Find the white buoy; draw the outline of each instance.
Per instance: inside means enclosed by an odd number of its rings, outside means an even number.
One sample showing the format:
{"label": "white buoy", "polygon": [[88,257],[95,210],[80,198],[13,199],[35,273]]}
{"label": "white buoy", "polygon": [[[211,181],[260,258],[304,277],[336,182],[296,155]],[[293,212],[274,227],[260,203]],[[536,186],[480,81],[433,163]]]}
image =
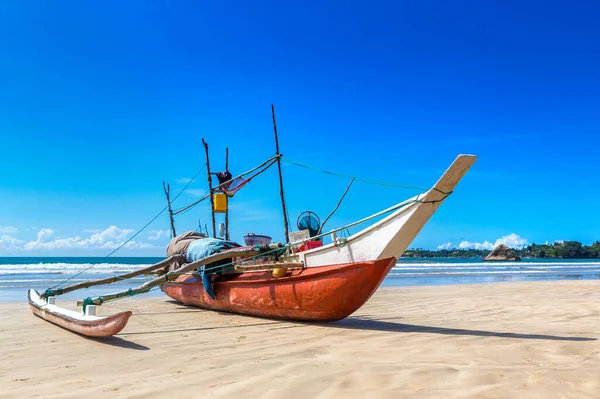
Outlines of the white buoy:
{"label": "white buoy", "polygon": [[50,296],[48,297],[47,298],[47,303],[50,304],[55,304],[55,298],[54,296]]}
{"label": "white buoy", "polygon": [[87,316],[96,316],[96,305],[89,305],[86,307],[85,314]]}

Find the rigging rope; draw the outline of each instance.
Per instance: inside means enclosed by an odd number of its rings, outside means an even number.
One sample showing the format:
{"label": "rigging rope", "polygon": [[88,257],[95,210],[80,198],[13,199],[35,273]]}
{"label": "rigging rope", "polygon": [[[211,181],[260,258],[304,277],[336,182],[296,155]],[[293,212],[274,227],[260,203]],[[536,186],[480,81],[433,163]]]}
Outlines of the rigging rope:
{"label": "rigging rope", "polygon": [[201,198],[193,203],[182,208],[178,210],[173,212],[173,215],[177,215],[183,213],[187,211],[196,205],[210,197],[210,188]]}
{"label": "rigging rope", "polygon": [[[120,245],[103,258],[104,259],[108,258],[130,242],[143,231],[151,224],[168,209],[168,204],[155,216],[138,231],[135,234]],[[96,266],[93,264],[88,267],[84,269],[65,280],[46,290],[47,293],[53,293],[53,289],[60,286],[82,274]],[[204,164],[184,187],[173,199],[171,202],[172,204],[191,184],[204,169],[207,166]]]}
{"label": "rigging rope", "polygon": [[282,160],[289,164],[320,172],[334,176],[343,178],[352,179],[365,183],[377,185],[408,189],[429,190],[429,188],[423,187],[406,185],[402,185],[394,183],[384,182],[361,178],[349,175],[342,174],[325,170],[308,165],[300,163],[291,159],[286,157],[282,157]]}
{"label": "rigging rope", "polygon": [[[350,228],[391,212],[411,205],[417,203],[425,204],[426,203],[436,203],[444,201],[453,192],[447,192],[442,198],[435,200],[424,201],[420,199],[421,194],[374,214],[355,222],[319,235],[303,240],[287,244],[282,247],[267,251],[255,256],[248,256],[244,258],[235,260],[228,263],[212,266],[204,265],[204,272],[210,272],[223,271],[235,269],[235,265],[248,260],[263,258],[267,255],[272,254],[282,254],[293,246],[299,245],[309,240],[313,240],[319,238],[329,235],[334,232],[344,231],[349,235],[348,229]],[[111,294],[94,298],[89,297],[84,300],[84,306],[94,304],[94,300],[98,300],[102,303],[137,295],[144,294],[157,287],[154,287],[148,291],[144,291],[136,293],[130,290],[119,293],[119,297],[106,300],[102,299],[115,294]],[[176,276],[181,275],[192,274],[195,272],[186,272],[182,273],[172,272],[168,272],[167,282],[178,284],[180,283],[171,280],[170,276]],[[344,242],[339,245],[335,243],[333,244],[342,247],[346,245],[348,241],[348,237],[344,237]]]}

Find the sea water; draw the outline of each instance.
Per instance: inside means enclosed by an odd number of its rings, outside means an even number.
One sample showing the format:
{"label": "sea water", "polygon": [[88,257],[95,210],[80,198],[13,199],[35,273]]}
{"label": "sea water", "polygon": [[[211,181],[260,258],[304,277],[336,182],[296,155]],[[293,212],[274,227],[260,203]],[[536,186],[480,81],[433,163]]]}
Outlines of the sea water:
{"label": "sea water", "polygon": [[[156,263],[164,259],[159,257],[113,257],[109,258],[77,257],[0,257],[0,302],[26,300],[28,290],[32,288],[42,292],[49,288],[57,287],[58,288],[88,280],[103,278],[134,271]],[[83,299],[89,296],[97,296],[130,288],[143,283],[152,277],[140,276],[126,281],[79,290],[63,295],[60,299]],[[153,290],[150,295],[162,294],[160,290]]]}
{"label": "sea water", "polygon": [[600,259],[525,259],[520,262],[485,262],[480,258],[459,259],[453,258],[402,258],[390,272],[384,282],[383,286],[407,286],[486,283],[557,280],[589,280],[600,279]]}
{"label": "sea water", "polygon": [[[506,282],[550,280],[581,280],[600,279],[600,259],[591,260],[541,259],[527,259],[521,262],[500,262],[488,263],[478,259],[402,258],[384,280],[383,286],[409,286]],[[159,262],[163,258],[121,257],[102,258],[50,257],[0,257],[0,301],[25,301],[29,287],[41,291],[56,286],[61,287],[91,279],[96,279],[129,272]],[[108,285],[79,290],[62,296],[61,299],[79,299],[124,290],[147,281],[150,277],[140,276],[129,280]],[[160,290],[154,290],[148,295],[163,295]]]}

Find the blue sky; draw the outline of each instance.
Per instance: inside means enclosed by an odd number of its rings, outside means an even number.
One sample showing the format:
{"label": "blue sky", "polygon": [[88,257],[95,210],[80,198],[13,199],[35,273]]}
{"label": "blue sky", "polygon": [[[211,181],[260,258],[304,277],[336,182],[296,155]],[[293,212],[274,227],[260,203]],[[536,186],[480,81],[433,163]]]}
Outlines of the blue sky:
{"label": "blue sky", "polygon": [[[538,242],[570,239],[589,243],[600,238],[598,133],[600,102],[600,42],[599,7],[592,2],[442,1],[310,1],[299,3],[267,1],[183,2],[52,2],[7,0],[0,5],[0,255],[104,255],[150,220],[165,204],[161,181],[169,181],[176,193],[204,162],[201,136],[209,142],[214,170],[223,168],[224,146],[229,146],[232,172],[244,171],[274,154],[269,104],[275,103],[283,155],[321,168],[386,181],[430,187],[458,153],[474,153],[481,158],[412,245],[431,249],[446,243],[476,245],[509,236],[509,242]],[[232,238],[238,240],[249,231],[283,237],[275,169],[255,181],[232,200]],[[325,216],[335,205],[348,182],[288,165],[283,168],[291,219],[307,208]],[[356,184],[328,227],[353,221],[414,195],[415,191]],[[119,255],[163,255],[168,221],[165,214]],[[176,220],[180,232],[209,221],[208,207],[202,205]],[[176,208],[194,200],[207,187],[204,173],[177,202]]]}

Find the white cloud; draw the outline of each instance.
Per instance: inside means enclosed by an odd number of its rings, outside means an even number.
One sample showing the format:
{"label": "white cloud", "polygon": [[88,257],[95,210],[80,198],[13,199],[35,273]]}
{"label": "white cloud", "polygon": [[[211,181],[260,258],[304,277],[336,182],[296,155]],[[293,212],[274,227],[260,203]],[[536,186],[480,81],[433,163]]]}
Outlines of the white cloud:
{"label": "white cloud", "polygon": [[514,233],[499,238],[493,243],[489,241],[479,242],[462,241],[458,246],[455,245],[450,242],[440,245],[436,248],[441,249],[451,249],[455,248],[462,249],[492,250],[500,244],[504,244],[512,248],[520,249],[529,245],[528,240]]}
{"label": "white cloud", "polygon": [[466,241],[462,241],[458,246],[459,249],[466,249],[487,250],[491,250],[496,246],[490,242],[489,241],[485,241],[482,243]]}
{"label": "white cloud", "polygon": [[24,241],[15,238],[5,234],[3,234],[0,238],[0,249],[12,249],[19,248],[19,247]]}
{"label": "white cloud", "polygon": [[3,225],[5,226],[0,226],[0,233],[9,234],[13,233],[17,233],[19,230],[19,229],[13,226]]}
{"label": "white cloud", "polygon": [[184,178],[178,178],[174,180],[178,183],[185,184],[192,182],[192,178],[187,178],[188,177]]}
{"label": "white cloud", "polygon": [[46,228],[41,228],[37,234],[37,240],[35,241],[31,241],[25,244],[24,249],[28,250],[43,246],[43,244],[44,244],[48,243],[54,234],[54,230]]}
{"label": "white cloud", "polygon": [[151,240],[158,240],[162,238],[163,237],[169,237],[170,239],[170,231],[168,230],[151,230],[153,231],[149,231],[148,239]]}
{"label": "white cloud", "polygon": [[132,229],[120,229],[113,225],[103,231],[93,234],[87,241],[89,240],[89,243],[95,247],[107,248],[115,248],[121,244],[126,240],[128,235],[135,231]]}
{"label": "white cloud", "polygon": [[442,244],[438,246],[437,247],[438,250],[449,250],[454,248],[455,247],[451,242],[447,242],[449,243]]}
{"label": "white cloud", "polygon": [[527,239],[523,238],[516,234],[512,233],[497,240],[493,247],[495,247],[501,244],[504,244],[510,247],[519,249],[528,246],[529,244]]}
{"label": "white cloud", "polygon": [[[82,238],[78,236],[63,238],[55,237],[55,230],[44,228],[37,233],[37,240],[25,243],[23,249],[30,251],[42,249],[50,250],[59,249],[115,249],[122,245],[130,234],[135,231],[132,229],[121,229],[114,225],[93,234],[88,238]],[[133,240],[125,244],[124,248],[131,249],[141,249],[156,248],[158,247],[148,243],[138,242]]]}

